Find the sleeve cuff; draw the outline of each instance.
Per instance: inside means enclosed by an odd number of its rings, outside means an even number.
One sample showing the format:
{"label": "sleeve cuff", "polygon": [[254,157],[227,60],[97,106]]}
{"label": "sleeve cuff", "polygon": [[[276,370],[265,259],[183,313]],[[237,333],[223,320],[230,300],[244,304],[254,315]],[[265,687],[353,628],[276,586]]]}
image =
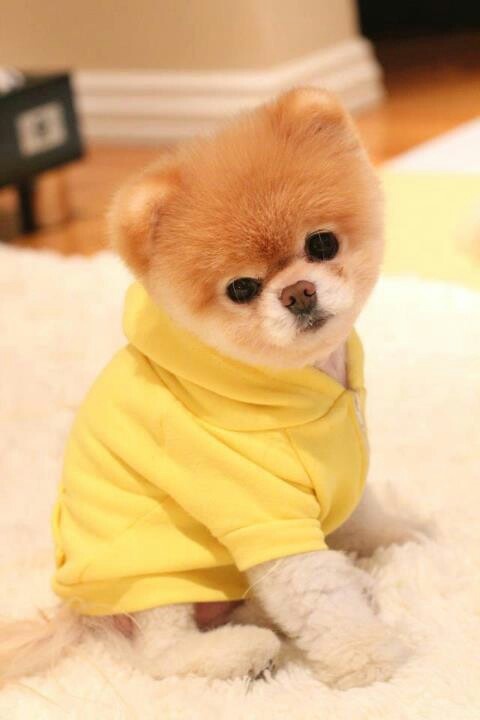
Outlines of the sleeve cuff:
{"label": "sleeve cuff", "polygon": [[319,521],[311,519],[302,519],[300,520],[285,520],[259,524],[233,531],[219,539],[228,549],[240,571],[244,571],[258,564],[279,558],[307,552],[326,549],[327,547]]}

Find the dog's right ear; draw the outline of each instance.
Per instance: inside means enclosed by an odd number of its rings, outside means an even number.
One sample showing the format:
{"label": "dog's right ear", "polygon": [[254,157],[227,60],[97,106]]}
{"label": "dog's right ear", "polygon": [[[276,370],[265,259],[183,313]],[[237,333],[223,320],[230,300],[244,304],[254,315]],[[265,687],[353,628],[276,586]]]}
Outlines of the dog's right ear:
{"label": "dog's right ear", "polygon": [[339,136],[348,129],[350,137],[355,135],[354,127],[349,115],[337,97],[332,92],[314,87],[294,88],[281,95],[272,103],[266,106],[267,111],[276,130],[289,138],[299,141],[307,141],[317,137],[321,139],[325,132],[333,132]]}
{"label": "dog's right ear", "polygon": [[153,253],[153,244],[156,239],[163,215],[167,210],[169,202],[179,185],[179,172],[175,167],[163,164],[149,170],[120,188],[113,200],[108,216],[108,226],[111,243],[135,274],[140,277],[144,276],[148,271]]}

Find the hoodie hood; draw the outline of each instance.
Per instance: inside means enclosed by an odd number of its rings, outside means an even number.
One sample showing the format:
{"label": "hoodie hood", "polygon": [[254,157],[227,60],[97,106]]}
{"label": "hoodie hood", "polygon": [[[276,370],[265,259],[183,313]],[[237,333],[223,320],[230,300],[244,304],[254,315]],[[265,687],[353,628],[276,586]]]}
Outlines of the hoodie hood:
{"label": "hoodie hood", "polygon": [[[163,310],[155,304],[141,284],[135,283],[127,291],[124,319],[124,331],[131,345],[148,358],[155,371],[174,396],[196,417],[223,429],[251,431],[294,427],[320,419],[348,389],[316,368],[289,369],[275,369],[245,364],[225,356],[203,343],[193,335],[174,324]],[[363,390],[363,353],[359,338],[353,331],[347,342],[347,364],[349,390],[359,391]]]}

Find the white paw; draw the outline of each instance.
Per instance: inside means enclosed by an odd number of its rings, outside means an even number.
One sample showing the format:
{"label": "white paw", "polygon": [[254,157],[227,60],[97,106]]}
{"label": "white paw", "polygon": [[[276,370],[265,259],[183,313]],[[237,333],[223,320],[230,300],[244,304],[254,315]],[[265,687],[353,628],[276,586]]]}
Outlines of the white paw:
{"label": "white paw", "polygon": [[328,643],[328,654],[320,661],[313,663],[316,676],[331,687],[344,690],[354,687],[361,687],[369,685],[377,681],[385,681],[391,678],[397,669],[405,660],[408,654],[406,647],[393,634],[390,629],[376,621],[371,623],[359,624],[351,634],[336,638],[336,644]]}
{"label": "white paw", "polygon": [[281,650],[281,641],[273,631],[268,629],[254,626],[229,626],[230,644],[226,647],[215,676],[224,679],[228,679],[240,677],[249,677],[253,679],[261,676],[264,672],[276,670],[276,662]]}
{"label": "white paw", "polygon": [[142,668],[158,679],[176,675],[182,676],[191,675],[227,680],[242,677],[256,678],[266,671],[274,670],[281,647],[281,642],[273,631],[255,626],[226,625],[211,631],[191,633],[179,637],[176,642],[163,650],[159,649],[148,658],[142,657]]}

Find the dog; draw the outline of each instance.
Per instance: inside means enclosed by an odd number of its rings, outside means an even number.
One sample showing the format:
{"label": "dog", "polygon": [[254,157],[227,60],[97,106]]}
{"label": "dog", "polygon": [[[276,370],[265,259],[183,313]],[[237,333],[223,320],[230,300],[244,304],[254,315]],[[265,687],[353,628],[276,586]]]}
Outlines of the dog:
{"label": "dog", "polygon": [[[385,512],[364,485],[368,461],[361,346],[353,327],[378,277],[383,251],[383,199],[379,183],[349,115],[332,93],[314,88],[295,89],[229,123],[214,136],[186,142],[118,191],[108,220],[114,246],[138,279],[127,295],[125,329],[129,341],[98,379],[80,411],[67,448],[64,474],[54,518],[57,569],[53,587],[65,604],[50,616],[0,629],[0,677],[6,679],[37,670],[56,659],[90,627],[126,637],[130,661],[155,677],[192,674],[218,678],[257,677],[279,665],[285,639],[296,648],[322,682],[343,689],[389,678],[406,656],[401,640],[379,618],[372,601],[372,580],[345,551],[367,554],[379,545],[402,540],[403,522]],[[214,629],[200,628],[202,615]]]}

